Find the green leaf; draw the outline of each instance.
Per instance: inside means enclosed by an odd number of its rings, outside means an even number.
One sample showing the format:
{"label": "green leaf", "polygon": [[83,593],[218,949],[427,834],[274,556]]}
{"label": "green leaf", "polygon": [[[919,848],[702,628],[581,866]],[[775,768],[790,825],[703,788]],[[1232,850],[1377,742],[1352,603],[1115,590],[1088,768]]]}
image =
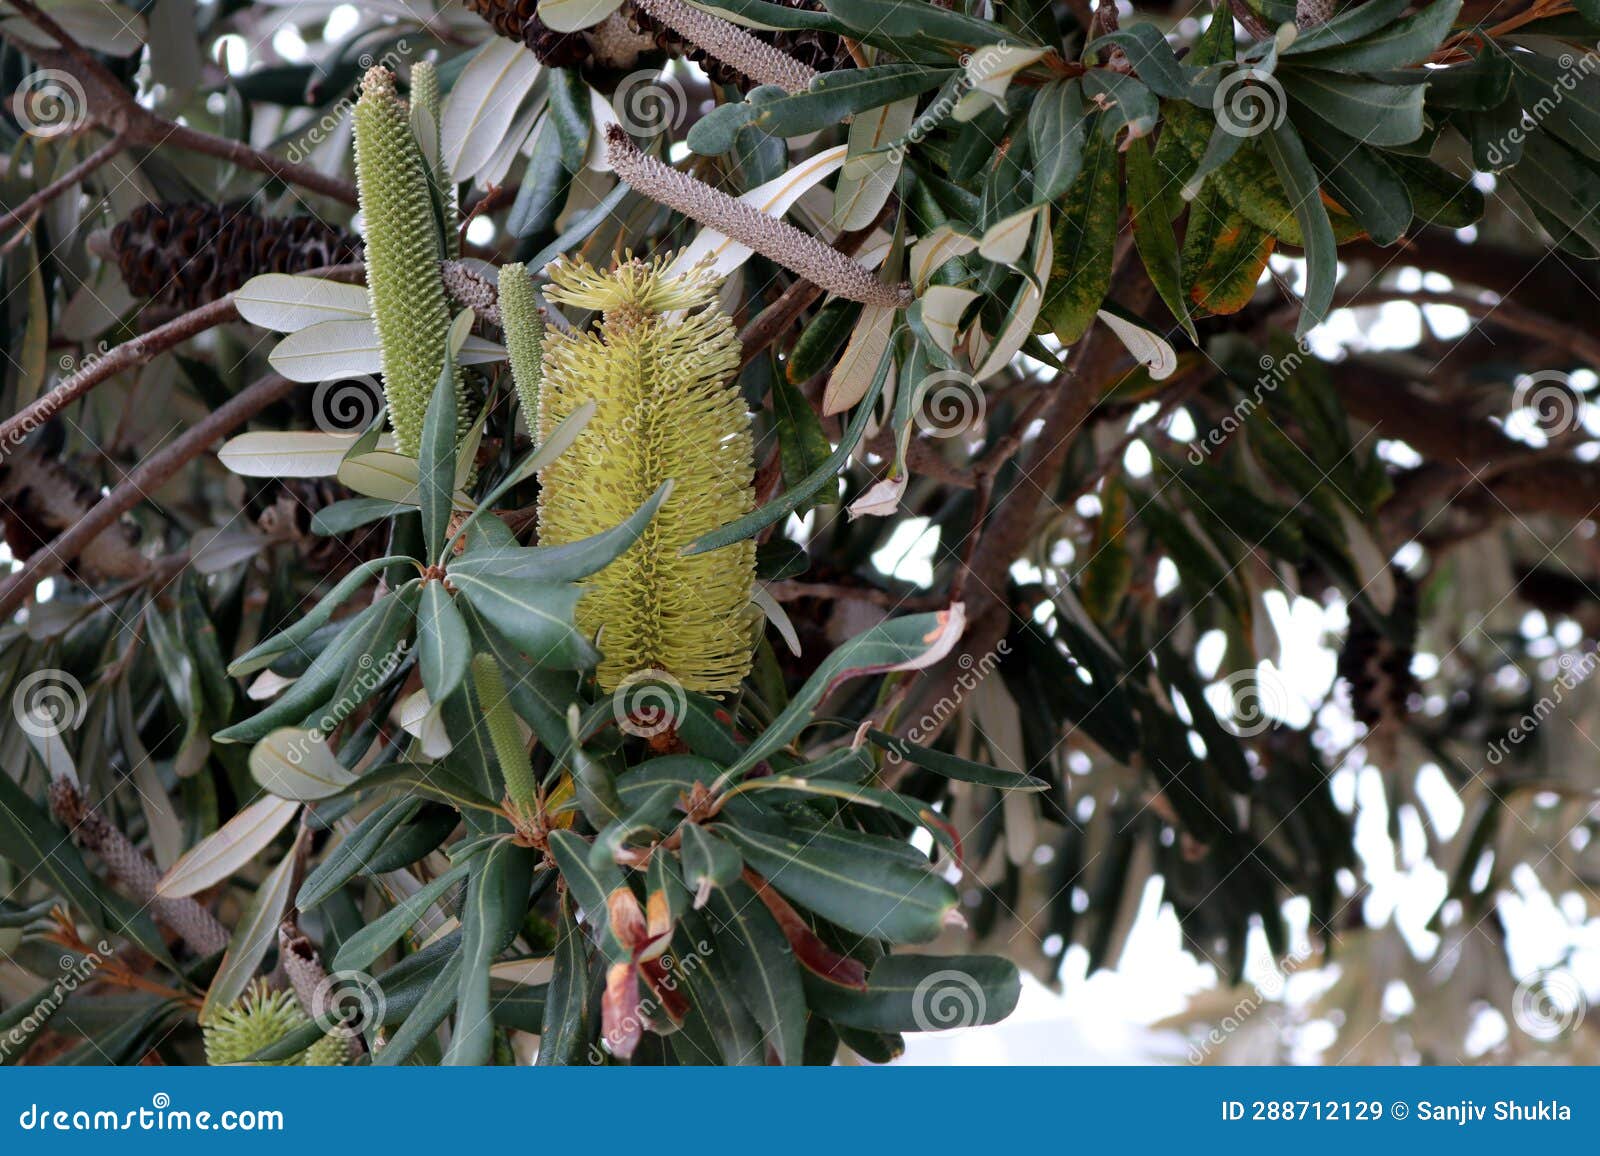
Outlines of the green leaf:
{"label": "green leaf", "polygon": [[1103,69],[1090,69],[1082,77],[1085,96],[1104,110],[1098,119],[1098,130],[1103,136],[1114,137],[1122,128],[1127,127],[1129,137],[1147,136],[1152,132],[1159,116],[1159,103],[1148,88],[1136,78],[1127,74]]}
{"label": "green leaf", "polygon": [[534,852],[501,839],[475,860],[462,912],[462,966],[457,992],[455,1029],[444,1063],[453,1066],[482,1066],[492,1059],[494,1018],[490,1000],[490,968],[495,957],[511,945],[526,915],[534,862]]}
{"label": "green leaf", "polygon": [[596,657],[593,647],[578,633],[574,620],[575,609],[582,592],[578,586],[518,578],[482,578],[463,573],[452,573],[451,581],[483,619],[526,655],[533,664],[558,669],[583,669],[592,665]]}
{"label": "green leaf", "polygon": [[1303,139],[1331,195],[1350,212],[1377,245],[1391,245],[1409,228],[1413,215],[1413,205],[1407,186],[1379,151],[1356,143],[1339,133],[1324,130]]}
{"label": "green leaf", "polygon": [[318,509],[312,517],[311,530],[316,535],[329,537],[338,536],[376,521],[406,513],[413,509],[409,505],[378,498],[349,498]]}
{"label": "green leaf", "polygon": [[861,33],[908,46],[935,45],[973,48],[994,44],[1017,44],[1018,38],[1015,32],[1003,26],[940,7],[906,3],[902,0],[824,0],[825,9],[846,26]]}
{"label": "green leaf", "polygon": [[1135,74],[1151,91],[1164,98],[1181,99],[1189,97],[1190,84],[1171,46],[1156,26],[1148,23],[1140,23],[1099,37],[1085,45],[1084,53],[1095,52],[1104,44],[1122,48]]}
{"label": "green leaf", "polygon": [[418,659],[424,685],[431,701],[442,702],[460,686],[471,659],[471,648],[465,622],[442,581],[434,580],[423,584],[418,617]]}
{"label": "green leaf", "polygon": [[588,843],[580,837],[568,831],[558,830],[549,833],[550,851],[571,894],[583,911],[597,944],[607,957],[616,962],[627,962],[628,953],[610,932],[607,899],[614,890],[626,885],[619,869],[609,862],[591,864]]}
{"label": "green leaf", "polygon": [[455,388],[455,357],[447,342],[442,370],[425,413],[418,465],[418,498],[428,556],[436,562],[440,559],[451,512],[456,468],[457,403]]}
{"label": "green leaf", "polygon": [[735,781],[789,742],[810,723],[816,706],[833,688],[846,680],[894,671],[921,670],[943,658],[956,645],[964,627],[964,615],[958,605],[946,611],[905,616],[882,622],[838,646],[818,667],[786,707],[728,770],[725,778]]}
{"label": "green leaf", "polygon": [[9,773],[0,772],[0,855],[27,873],[48,881],[54,892],[74,910],[96,926],[105,926],[105,912],[87,867],[76,847],[22,789]]}
{"label": "green leaf", "polygon": [[1319,117],[1329,126],[1363,143],[1381,146],[1396,146],[1416,140],[1422,134],[1425,90],[1421,85],[1399,86],[1318,71],[1287,69],[1278,72],[1278,78],[1293,99]]}
{"label": "green leaf", "polygon": [[948,779],[979,784],[1002,790],[1041,791],[1049,789],[1049,784],[1032,776],[976,762],[910,742],[877,729],[869,729],[867,736],[870,742],[897,757]]}
{"label": "green leaf", "polygon": [[[786,486],[793,488],[821,469],[831,453],[832,448],[815,411],[796,387],[780,375],[772,378],[773,409],[781,456],[782,474]],[[797,507],[796,513],[803,513],[810,503]]]}
{"label": "green leaf", "polygon": [[1301,55],[1316,51],[1343,48],[1391,25],[1409,6],[1411,0],[1368,0],[1368,2],[1346,8],[1320,25],[1300,33],[1281,54],[1285,56]]}
{"label": "green leaf", "polygon": [[467,551],[448,564],[452,579],[463,575],[485,579],[512,578],[551,583],[577,582],[597,572],[618,558],[638,539],[672,491],[674,483],[669,479],[636,511],[616,527],[579,541],[557,546],[523,547],[485,547]]}
{"label": "green leaf", "polygon": [[360,564],[336,584],[334,588],[288,628],[260,643],[229,665],[228,674],[234,677],[242,677],[271,665],[275,657],[296,647],[307,640],[319,629],[331,620],[333,613],[358,590],[365,586],[375,573],[390,565],[412,561],[404,556],[389,556]]}
{"label": "green leaf", "polygon": [[1013,1011],[1020,996],[1020,976],[1013,962],[994,956],[943,956],[909,954],[885,956],[872,966],[865,992],[807,978],[806,988],[813,1011],[839,1025],[876,1032],[939,1031],[998,1023]]}
{"label": "green leaf", "polygon": [[1319,186],[1299,135],[1286,121],[1261,136],[1263,147],[1292,202],[1304,241],[1307,276],[1307,291],[1295,335],[1302,337],[1325,318],[1331,305],[1337,276],[1337,255],[1334,234],[1321,198]]}
{"label": "green leaf", "polygon": [[1033,165],[1033,199],[1037,202],[1055,201],[1072,186],[1082,168],[1087,121],[1083,106],[1081,81],[1074,79],[1053,82],[1040,91],[1029,107],[1027,122]]}
{"label": "green leaf", "polygon": [[783,894],[834,923],[857,934],[906,944],[932,941],[944,928],[946,917],[957,905],[957,894],[950,884],[930,871],[868,852],[820,847],[760,831],[719,824],[715,830],[738,848],[747,863]]}
{"label": "green leaf", "polygon": [[365,971],[424,915],[430,906],[447,894],[471,869],[476,861],[475,857],[464,862],[457,863],[444,873],[398,901],[395,905],[343,943],[334,957],[330,968],[335,971]]}
{"label": "green leaf", "polygon": [[862,304],[841,298],[833,298],[825,302],[801,333],[790,350],[784,371],[787,381],[794,385],[800,385],[826,370],[844,347],[862,312]]}
{"label": "green leaf", "polygon": [[743,867],[743,861],[736,849],[695,823],[684,823],[680,828],[682,839],[680,854],[686,886],[695,893],[695,907],[703,907],[710,896],[712,889],[729,887],[739,880]]}
{"label": "green leaf", "polygon": [[506,216],[506,229],[512,236],[521,239],[541,233],[553,224],[559,212],[562,192],[567,185],[562,158],[562,144],[553,116],[547,113],[535,127],[531,152],[523,173],[517,196]]}
{"label": "green leaf", "polygon": [[379,806],[364,818],[310,871],[295,898],[295,905],[302,910],[314,909],[356,875],[368,869],[368,863],[399,827],[417,813],[424,801],[414,798],[402,798]]}
{"label": "green leaf", "polygon": [[1167,208],[1160,175],[1157,170],[1147,140],[1135,139],[1129,143],[1126,153],[1128,194],[1136,246],[1153,285],[1191,340],[1198,343],[1198,336],[1188,315],[1183,291],[1180,255]]}
{"label": "green leaf", "polygon": [[391,763],[368,771],[341,794],[362,794],[378,789],[403,791],[447,803],[460,809],[472,809],[498,813],[499,808],[470,784],[453,764],[454,754],[444,761],[428,764],[405,762]]}
{"label": "green leaf", "polygon": [[1054,260],[1039,320],[1065,344],[1076,343],[1090,327],[1109,288],[1121,198],[1119,188],[1119,155],[1113,141],[1103,133],[1092,132],[1084,155],[1083,170],[1069,192],[1054,233]]}
{"label": "green leaf", "polygon": [[[1292,44],[1285,54],[1295,56],[1295,63],[1343,72],[1371,71],[1417,63],[1429,56],[1443,41],[1461,8],[1461,0],[1437,0],[1430,6],[1352,42],[1348,40],[1340,47],[1317,48],[1317,34],[1328,25],[1321,26],[1310,34],[1314,48],[1307,50],[1302,43]],[[1357,8],[1381,6],[1373,2]],[[1341,16],[1353,15],[1356,10],[1350,10]]]}
{"label": "green leaf", "polygon": [[537,1065],[571,1065],[579,1062],[592,1034],[592,993],[596,971],[589,964],[589,941],[575,922],[571,899],[561,901],[553,975],[547,989],[539,1050],[536,1060]]}
{"label": "green leaf", "polygon": [[797,486],[790,488],[782,495],[753,512],[703,536],[685,549],[684,554],[698,554],[721,548],[752,536],[779,521],[795,510],[826,484],[834,481],[838,473],[853,452],[873,414],[894,363],[893,352],[894,346],[891,340],[881,357],[873,379],[833,452],[823,464]]}
{"label": "green leaf", "polygon": [[1384,160],[1406,183],[1416,220],[1422,225],[1436,225],[1446,228],[1465,228],[1481,219],[1485,210],[1485,197],[1469,179],[1464,179],[1429,161],[1387,152]]}
{"label": "green leaf", "polygon": [[806,993],[792,948],[770,913],[747,885],[739,882],[712,892],[706,914],[719,947],[726,945],[735,961],[729,968],[732,983],[744,1004],[764,1032],[766,1040],[782,1065],[799,1065],[803,1051],[806,1015]]}
{"label": "green leaf", "polygon": [[[549,97],[546,115],[553,122],[562,166],[569,173],[576,174],[582,170],[586,159],[591,128],[589,91],[576,68],[557,68],[548,70],[548,89]],[[539,264],[529,268],[542,268]]]}
{"label": "green leaf", "polygon": [[396,1066],[408,1060],[424,1042],[430,1038],[449,1015],[456,1001],[459,974],[464,963],[459,949],[451,957],[433,980],[399,1028],[373,1057],[373,1066]]}
{"label": "green leaf", "polygon": [[1551,231],[1558,247],[1571,249],[1573,237],[1591,249],[1600,248],[1600,222],[1594,207],[1600,203],[1600,174],[1583,163],[1579,156],[1544,131],[1529,133],[1524,145],[1523,161],[1508,175],[1511,185],[1525,201],[1548,216],[1558,226]]}
{"label": "green leaf", "polygon": [[857,113],[899,100],[920,95],[943,84],[956,70],[908,63],[893,63],[864,68],[846,69],[819,75],[808,91],[759,105],[749,124],[760,131],[777,137],[788,138],[815,132],[837,125]]}
{"label": "green leaf", "polygon": [[596,402],[589,400],[578,407],[558,424],[544,441],[519,462],[467,516],[451,536],[446,548],[447,553],[460,540],[466,536],[509,490],[542,469],[568,448],[576,440],[596,411]]}

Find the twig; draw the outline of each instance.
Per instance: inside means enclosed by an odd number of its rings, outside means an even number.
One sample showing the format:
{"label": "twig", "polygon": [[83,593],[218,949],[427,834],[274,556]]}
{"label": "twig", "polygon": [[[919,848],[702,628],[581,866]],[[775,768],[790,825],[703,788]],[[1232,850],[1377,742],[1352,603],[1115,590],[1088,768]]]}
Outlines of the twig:
{"label": "twig", "polygon": [[[105,164],[126,147],[128,141],[122,134],[115,134],[109,140],[64,174],[30,196],[16,208],[6,210],[7,217],[6,228],[13,222],[26,228],[28,221],[37,211],[67,188],[75,184]],[[0,251],[9,251],[15,240],[8,242]]]}
{"label": "twig", "polygon": [[44,64],[69,64],[83,87],[89,107],[84,110],[90,118],[124,140],[126,145],[143,147],[172,146],[224,160],[329,197],[355,208],[358,203],[354,185],[301,164],[294,163],[239,142],[199,131],[160,116],[138,104],[114,76],[54,19],[29,0],[6,0],[23,17],[62,46],[59,51],[23,45],[26,54]]}
{"label": "twig", "polygon": [[215,441],[251,419],[262,410],[290,393],[296,383],[273,373],[254,384],[222,405],[158,452],[147,458],[80,520],[31,557],[25,566],[0,585],[0,621],[10,617],[40,581],[57,573],[104,530],[171,478],[181,467],[206,450]]}
{"label": "twig", "polygon": [[[0,456],[16,445],[63,408],[111,377],[125,370],[146,364],[156,355],[210,329],[239,318],[230,294],[187,313],[117,346],[86,364],[28,406],[0,424]],[[334,279],[353,278],[363,272],[363,266],[351,264],[310,270],[306,274]]]}

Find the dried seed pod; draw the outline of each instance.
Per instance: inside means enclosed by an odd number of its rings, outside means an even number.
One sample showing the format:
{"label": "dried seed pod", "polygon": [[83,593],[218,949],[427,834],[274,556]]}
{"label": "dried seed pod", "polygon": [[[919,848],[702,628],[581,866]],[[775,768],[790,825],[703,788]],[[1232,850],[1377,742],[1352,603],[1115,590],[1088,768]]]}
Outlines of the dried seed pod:
{"label": "dried seed pod", "polygon": [[468,6],[491,25],[498,34],[508,39],[526,44],[542,64],[552,67],[576,67],[586,62],[591,54],[589,42],[582,33],[560,33],[550,30],[537,15],[537,0],[467,0]]}
{"label": "dried seed pod", "polygon": [[[30,448],[21,448],[0,459],[0,531],[14,558],[24,562],[82,519],[100,500],[99,491],[67,462],[43,456]],[[149,571],[150,562],[139,548],[138,526],[121,520],[97,535],[66,569],[68,574],[90,585],[136,578]]]}
{"label": "dried seed pod", "polygon": [[1409,699],[1420,690],[1411,669],[1418,626],[1417,587],[1403,572],[1395,571],[1396,598],[1385,628],[1373,622],[1368,616],[1352,610],[1346,641],[1338,656],[1337,671],[1349,686],[1354,715],[1372,732],[1382,724],[1402,722],[1410,712]]}
{"label": "dried seed pod", "polygon": [[151,203],[139,207],[110,232],[111,251],[129,291],[152,302],[190,310],[226,295],[252,277],[264,273],[294,273],[325,266],[351,263],[361,259],[361,243],[351,235],[310,216],[268,218],[237,204]]}
{"label": "dried seed pod", "polygon": [[576,614],[581,629],[598,635],[603,658],[597,672],[601,687],[612,691],[631,674],[660,671],[691,691],[733,690],[751,667],[755,544],[747,540],[717,551],[685,557],[681,550],[695,539],[754,508],[751,422],[734,380],[741,351],[733,322],[715,302],[718,281],[701,269],[682,277],[665,277],[666,258],[648,262],[630,259],[608,273],[564,260],[553,269],[549,299],[602,312],[592,331],[546,337],[538,414],[542,437],[585,402],[596,402],[596,412],[576,441],[540,474],[540,542],[553,545],[576,541],[619,524],[670,478],[675,487],[638,542],[589,580]]}

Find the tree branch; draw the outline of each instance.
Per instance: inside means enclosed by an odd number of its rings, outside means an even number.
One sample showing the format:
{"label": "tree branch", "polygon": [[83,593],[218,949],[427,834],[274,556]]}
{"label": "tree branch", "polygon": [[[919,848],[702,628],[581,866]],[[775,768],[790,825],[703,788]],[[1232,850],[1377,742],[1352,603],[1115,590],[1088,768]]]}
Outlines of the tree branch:
{"label": "tree branch", "polygon": [[121,483],[70,528],[32,556],[24,566],[0,584],[0,620],[8,619],[40,581],[57,573],[115,521],[147,497],[213,443],[292,391],[294,382],[274,374],[260,380],[205,417],[164,448],[143,460]]}

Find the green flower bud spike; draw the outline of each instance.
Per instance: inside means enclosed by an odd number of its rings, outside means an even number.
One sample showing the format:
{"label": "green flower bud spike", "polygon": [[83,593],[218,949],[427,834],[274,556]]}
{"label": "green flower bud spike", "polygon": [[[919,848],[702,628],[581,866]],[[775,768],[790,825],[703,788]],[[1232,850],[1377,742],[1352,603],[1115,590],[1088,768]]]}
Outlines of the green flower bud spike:
{"label": "green flower bud spike", "polygon": [[[451,318],[439,271],[442,252],[427,167],[412,132],[407,105],[396,94],[393,74],[380,65],[367,71],[353,115],[359,200],[365,224],[365,249],[369,297],[378,332],[388,412],[400,452],[417,455],[426,408],[441,370]],[[457,396],[465,396],[459,369],[456,376]]]}
{"label": "green flower bud spike", "polygon": [[411,73],[411,116],[414,132],[429,169],[446,257],[451,260],[459,257],[459,218],[455,188],[444,167],[440,131],[442,110],[437,70],[432,61],[422,61],[413,66]]}
{"label": "green flower bud spike", "polygon": [[634,673],[662,672],[690,690],[713,692],[735,689],[751,666],[756,611],[751,605],[756,545],[748,540],[708,553],[684,557],[682,549],[700,536],[752,510],[754,501],[750,415],[734,382],[741,351],[733,322],[715,302],[718,280],[703,268],[681,277],[665,276],[666,257],[651,262],[629,259],[607,273],[564,259],[552,269],[548,298],[603,313],[589,333],[551,333],[545,341],[539,411],[541,439],[583,403],[593,400],[598,409],[575,442],[540,473],[540,542],[550,546],[576,541],[618,525],[670,478],[675,487],[646,530],[627,552],[589,579],[576,613],[580,628],[599,637],[599,684],[609,692]]}
{"label": "green flower bud spike", "polygon": [[491,655],[479,654],[472,658],[471,671],[479,704],[505,785],[506,795],[513,807],[531,814],[537,807],[537,786],[525,740],[510,702],[498,662]]}
{"label": "green flower bud spike", "polygon": [[508,350],[513,379],[525,419],[532,433],[536,430],[540,380],[542,372],[542,346],[544,338],[544,324],[536,302],[532,281],[524,265],[517,263],[501,266],[498,278],[498,301],[503,332]]}

